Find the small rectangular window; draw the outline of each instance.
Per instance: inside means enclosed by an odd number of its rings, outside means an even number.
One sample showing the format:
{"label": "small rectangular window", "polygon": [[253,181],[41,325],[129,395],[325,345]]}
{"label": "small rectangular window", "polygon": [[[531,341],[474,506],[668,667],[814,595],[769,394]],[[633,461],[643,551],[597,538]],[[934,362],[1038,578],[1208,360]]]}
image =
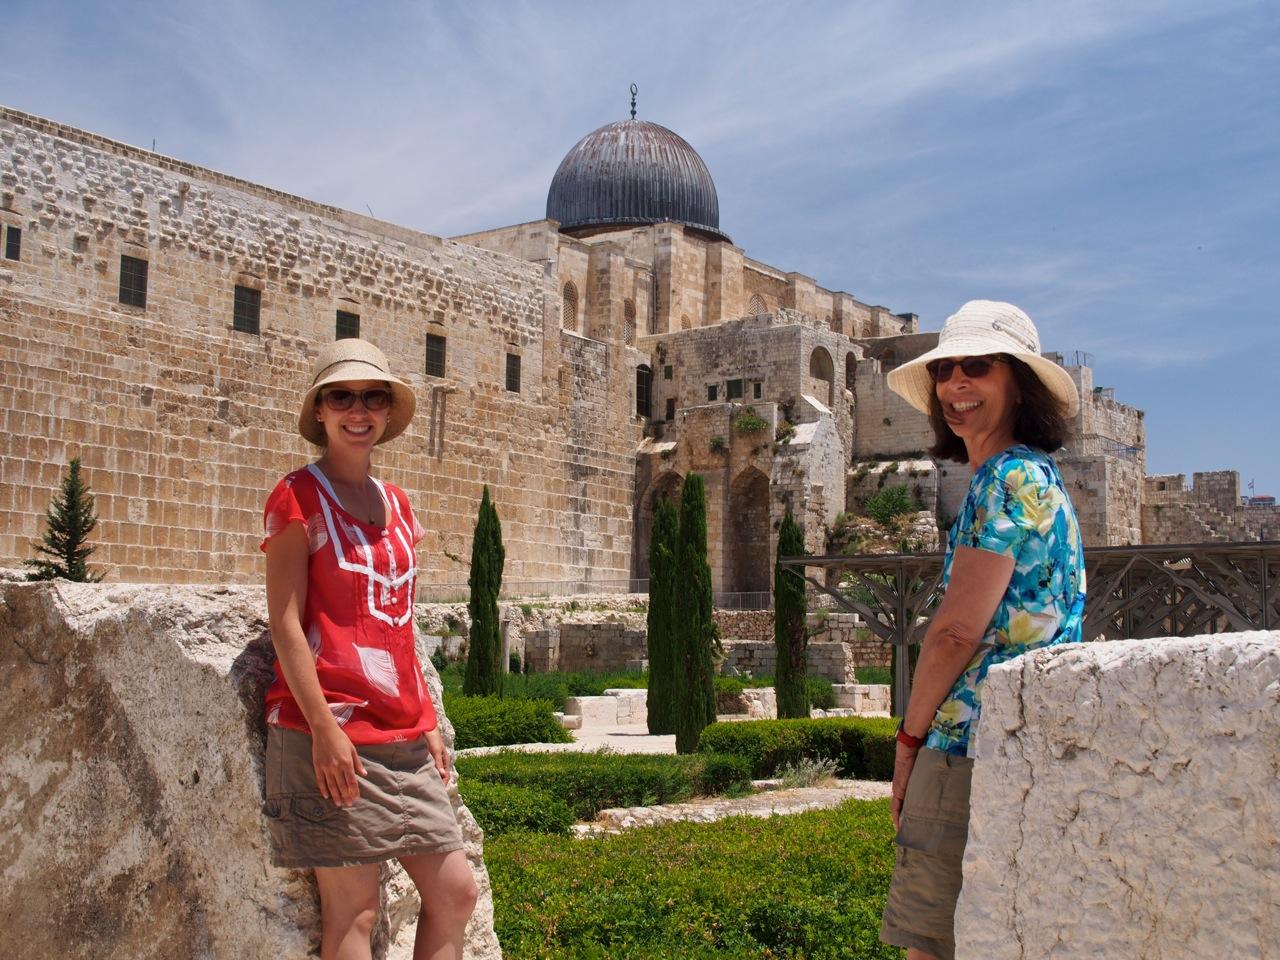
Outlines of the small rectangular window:
{"label": "small rectangular window", "polygon": [[360,334],[360,318],[358,314],[342,310],[336,310],[335,339],[359,338]]}
{"label": "small rectangular window", "polygon": [[444,377],[446,369],[446,337],[433,334],[426,334],[426,364],[425,371],[428,376]]}
{"label": "small rectangular window", "polygon": [[718,397],[718,384],[712,384],[707,386],[707,398],[708,402],[715,402]]}
{"label": "small rectangular window", "polygon": [[673,376],[673,365],[665,365],[663,369],[663,376],[664,380],[672,380]]}
{"label": "small rectangular window", "polygon": [[257,335],[260,331],[261,291],[254,289],[236,285],[234,289],[233,318],[233,329],[237,331]]}
{"label": "small rectangular window", "polygon": [[506,356],[506,390],[511,392],[520,393],[521,359],[520,355],[508,353]]}
{"label": "small rectangular window", "polygon": [[21,252],[21,229],[14,226],[8,226],[7,230],[5,246],[5,258],[11,260],[20,260]]}
{"label": "small rectangular window", "polygon": [[119,303],[146,308],[147,292],[148,261],[122,254],[120,269]]}
{"label": "small rectangular window", "polygon": [[753,383],[753,399],[762,399],[763,394],[762,387],[762,383],[758,381]]}
{"label": "small rectangular window", "polygon": [[744,394],[744,381],[741,379],[732,379],[727,382],[727,388],[726,395],[728,400],[741,399]]}
{"label": "small rectangular window", "polygon": [[646,418],[651,417],[652,369],[646,365],[640,365],[636,371],[636,416]]}
{"label": "small rectangular window", "polygon": [[669,423],[675,419],[676,407],[676,402],[675,398],[667,398],[665,404],[665,418]]}

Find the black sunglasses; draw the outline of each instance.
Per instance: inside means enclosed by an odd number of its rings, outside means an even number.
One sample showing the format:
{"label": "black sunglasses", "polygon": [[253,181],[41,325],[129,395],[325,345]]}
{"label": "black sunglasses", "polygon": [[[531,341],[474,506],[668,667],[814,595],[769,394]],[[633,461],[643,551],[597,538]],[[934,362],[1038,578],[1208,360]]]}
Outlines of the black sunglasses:
{"label": "black sunglasses", "polygon": [[370,411],[380,411],[389,408],[392,402],[392,392],[385,388],[375,388],[357,392],[340,388],[323,392],[320,398],[321,402],[331,410],[340,411],[346,411],[352,408],[358,396],[365,408]]}
{"label": "black sunglasses", "polygon": [[964,358],[960,360],[946,359],[935,360],[925,366],[935,384],[945,382],[949,380],[958,366],[967,378],[976,379],[986,377],[995,363],[1009,363],[1008,358],[1000,356],[975,356]]}

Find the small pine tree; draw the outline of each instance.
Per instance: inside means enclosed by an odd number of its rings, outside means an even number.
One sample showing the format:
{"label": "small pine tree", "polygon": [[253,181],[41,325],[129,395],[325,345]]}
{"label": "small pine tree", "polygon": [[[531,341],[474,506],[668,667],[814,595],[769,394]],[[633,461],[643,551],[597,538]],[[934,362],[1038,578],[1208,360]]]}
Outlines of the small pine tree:
{"label": "small pine tree", "polygon": [[[806,681],[807,667],[807,645],[805,583],[798,571],[776,563],[774,584],[775,636],[777,663],[775,678],[778,718],[808,717],[810,705]],[[788,507],[780,528],[776,558],[800,556],[805,554],[804,535]]]}
{"label": "small pine tree", "polygon": [[99,582],[103,575],[91,573],[87,566],[87,560],[95,548],[86,545],[89,535],[96,526],[97,518],[94,509],[94,500],[81,476],[79,458],[73,458],[61,483],[61,487],[45,516],[46,530],[36,550],[48,559],[38,557],[23,562],[34,569],[28,576],[28,580],[39,581],[62,578],[78,582]]}
{"label": "small pine tree", "polygon": [[712,659],[715,629],[712,613],[712,588],[710,567],[707,561],[706,504],[704,482],[699,474],[691,474],[685,482],[682,500],[676,561],[676,601],[674,607],[674,658],[676,679],[673,709],[677,752],[683,754],[695,752],[703,728],[715,721],[715,701]]}
{"label": "small pine tree", "polygon": [[676,569],[675,565],[679,531],[679,520],[675,506],[664,495],[657,503],[651,535],[649,593],[647,621],[647,649],[649,665],[649,677],[647,703],[647,721],[650,734],[669,734],[675,732],[672,710],[676,677],[673,643]]}
{"label": "small pine tree", "polygon": [[463,693],[468,696],[501,696],[504,676],[501,654],[501,636],[498,607],[505,553],[502,541],[500,521],[485,485],[473,538],[471,565],[468,582],[470,590],[468,606],[471,622]]}

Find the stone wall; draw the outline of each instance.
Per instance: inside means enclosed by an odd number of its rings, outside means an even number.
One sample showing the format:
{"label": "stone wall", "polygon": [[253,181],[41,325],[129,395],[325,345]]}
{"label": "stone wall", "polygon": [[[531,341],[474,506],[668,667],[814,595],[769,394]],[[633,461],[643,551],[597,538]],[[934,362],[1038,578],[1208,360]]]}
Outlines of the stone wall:
{"label": "stone wall", "polygon": [[[843,643],[811,641],[808,646],[808,675],[825,678],[835,684],[856,683],[855,669],[858,665],[849,646]],[[772,640],[767,642],[733,641],[724,643],[725,665],[737,672],[757,676],[775,674],[777,663],[776,647]]]}
{"label": "stone wall", "polygon": [[1162,640],[1121,641],[1050,648],[993,668],[986,681],[962,892],[956,919],[957,957],[986,960],[1129,956],[1177,960],[1215,956],[1264,958],[1280,956],[1280,796],[1275,787],[1280,761],[1280,633],[1254,633]]}
{"label": "stone wall", "polygon": [[[0,897],[8,957],[25,960],[157,960],[234,957],[303,960],[316,955],[320,936],[316,892],[310,871],[273,868],[262,810],[263,700],[273,661],[261,588],[240,587],[171,588],[60,583],[0,585],[0,848],[4,874]],[[374,957],[409,960],[419,898],[397,866],[386,870]],[[492,925],[492,898],[482,857],[481,832],[457,796],[456,779],[449,791],[482,897],[468,930],[467,958],[501,957]],[[454,735],[441,706],[439,679],[420,651],[427,682],[450,746]]]}
{"label": "stone wall", "polygon": [[856,462],[848,473],[846,488],[847,510],[861,513],[865,511],[866,501],[887,487],[900,486],[906,487],[914,499],[920,503],[922,508],[936,514],[939,502],[939,468],[932,459],[906,459],[902,460]]}
{"label": "stone wall", "polygon": [[562,623],[559,629],[559,670],[604,672],[630,669],[647,657],[646,632],[642,629],[631,628],[619,623],[570,623]]}
{"label": "stone wall", "polygon": [[[113,580],[252,581],[262,576],[257,548],[264,497],[279,477],[315,456],[293,427],[315,351],[334,337],[336,310],[358,314],[361,334],[384,349],[418,394],[419,411],[409,431],[377,456],[379,472],[406,489],[428,533],[419,555],[424,574],[451,581],[466,574],[447,554],[467,556],[481,486],[490,485],[503,523],[512,579],[619,578],[629,576],[633,448],[641,429],[634,412],[634,352],[559,333],[560,293],[541,266],[321,205],[10,110],[0,110],[0,215],[24,230],[21,260],[0,262],[0,456],[7,465],[0,482],[0,562],[25,558],[68,458],[80,455],[100,513],[95,559]],[[146,308],[118,302],[121,255],[148,262]],[[260,332],[233,330],[232,305],[237,285],[261,292]],[[424,374],[424,338],[429,332],[447,338],[446,376]],[[520,392],[505,390],[506,354],[521,356]]]}

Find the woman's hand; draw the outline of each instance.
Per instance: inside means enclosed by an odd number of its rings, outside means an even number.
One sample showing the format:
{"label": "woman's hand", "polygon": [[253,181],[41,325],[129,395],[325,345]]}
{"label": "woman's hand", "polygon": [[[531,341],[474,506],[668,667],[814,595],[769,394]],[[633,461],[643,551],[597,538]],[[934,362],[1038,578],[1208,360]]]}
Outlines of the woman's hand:
{"label": "woman's hand", "polygon": [[899,740],[896,745],[894,773],[892,785],[891,814],[894,830],[900,829],[900,821],[908,783],[920,748],[909,747]]}
{"label": "woman's hand", "polygon": [[313,765],[320,794],[339,807],[351,806],[359,796],[357,774],[362,776],[366,773],[355,747],[341,728],[334,722],[313,730]]}
{"label": "woman's hand", "polygon": [[449,757],[438,725],[425,734],[426,743],[433,759],[437,770],[443,782],[447,785],[450,778]]}

